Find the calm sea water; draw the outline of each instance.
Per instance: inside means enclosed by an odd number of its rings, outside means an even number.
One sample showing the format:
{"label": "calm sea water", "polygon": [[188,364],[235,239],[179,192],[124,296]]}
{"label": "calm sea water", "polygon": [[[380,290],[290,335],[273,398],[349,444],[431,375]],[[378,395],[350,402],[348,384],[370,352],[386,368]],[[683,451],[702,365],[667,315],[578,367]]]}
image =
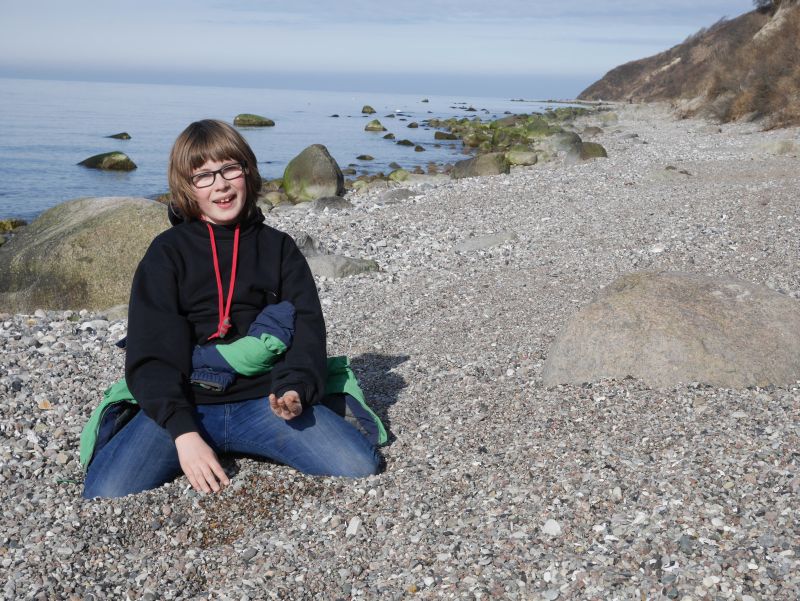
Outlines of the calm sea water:
{"label": "calm sea water", "polygon": [[[462,158],[460,143],[441,142],[434,146],[433,130],[407,128],[408,123],[434,117],[479,116],[483,119],[501,117],[506,110],[516,113],[544,110],[545,104],[487,97],[429,96],[426,104],[420,95],[411,95],[258,89],[0,79],[0,218],[16,217],[31,220],[45,210],[67,199],[90,196],[152,196],[167,191],[166,166],[171,143],[189,122],[204,118],[216,118],[231,122],[236,113],[257,113],[275,120],[276,127],[241,129],[259,160],[259,170],[264,178],[280,177],[287,162],[309,144],[324,143],[342,168],[356,162],[360,172],[390,171],[388,164],[394,161],[407,168],[432,162],[451,163]],[[76,164],[91,155],[114,150],[124,151],[139,167],[129,173],[105,172],[84,168]],[[399,139],[406,138],[427,148],[425,153],[382,139],[383,134],[364,132],[365,123],[376,116]],[[105,137],[126,130],[133,138],[124,142]],[[378,113],[368,117],[360,113],[363,104],[372,105]],[[357,155],[373,155],[374,161],[356,161]],[[405,115],[387,119],[386,115],[400,111]],[[464,110],[472,105],[478,113]]]}

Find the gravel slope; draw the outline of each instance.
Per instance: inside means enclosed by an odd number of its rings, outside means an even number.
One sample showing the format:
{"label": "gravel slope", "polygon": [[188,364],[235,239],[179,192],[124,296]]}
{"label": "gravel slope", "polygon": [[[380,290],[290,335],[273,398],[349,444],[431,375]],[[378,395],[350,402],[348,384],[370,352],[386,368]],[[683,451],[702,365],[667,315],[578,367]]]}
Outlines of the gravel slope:
{"label": "gravel slope", "polygon": [[[182,478],[155,491],[119,500],[81,501],[77,446],[80,429],[103,389],[121,376],[123,357],[113,344],[125,331],[126,322],[92,314],[52,312],[0,316],[0,592],[6,599],[302,599],[491,599],[796,599],[800,597],[800,387],[741,390],[715,389],[692,383],[672,389],[651,389],[635,380],[545,389],[539,375],[549,344],[569,316],[618,275],[645,267],[728,275],[759,283],[800,299],[799,161],[795,155],[771,155],[762,145],[789,138],[800,144],[799,130],[760,132],[755,125],[727,125],[713,134],[703,122],[673,120],[664,106],[620,106],[620,123],[598,136],[611,158],[570,166],[547,164],[496,177],[410,185],[415,196],[390,205],[377,191],[352,197],[355,209],[317,214],[301,209],[271,213],[268,222],[295,235],[307,231],[328,251],[377,259],[383,272],[318,283],[329,326],[330,354],[350,354],[367,393],[395,436],[385,451],[386,472],[361,481],[306,477],[284,467],[240,458],[228,460],[235,483],[220,496],[196,496]],[[478,250],[455,250],[463,242],[499,233],[506,241]]]}

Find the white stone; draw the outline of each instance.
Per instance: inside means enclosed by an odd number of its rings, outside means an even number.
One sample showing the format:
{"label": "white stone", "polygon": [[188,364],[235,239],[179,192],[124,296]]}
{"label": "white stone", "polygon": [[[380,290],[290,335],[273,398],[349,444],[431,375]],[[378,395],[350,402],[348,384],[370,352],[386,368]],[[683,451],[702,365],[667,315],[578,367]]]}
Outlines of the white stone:
{"label": "white stone", "polygon": [[542,532],[550,536],[560,536],[562,533],[562,529],[559,523],[552,519],[548,519],[542,527]]}

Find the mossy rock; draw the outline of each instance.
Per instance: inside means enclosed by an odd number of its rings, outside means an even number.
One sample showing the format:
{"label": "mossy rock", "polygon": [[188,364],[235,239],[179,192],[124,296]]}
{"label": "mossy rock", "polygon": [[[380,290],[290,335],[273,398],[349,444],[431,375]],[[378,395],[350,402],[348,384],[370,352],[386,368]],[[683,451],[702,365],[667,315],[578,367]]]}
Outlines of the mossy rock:
{"label": "mossy rock", "polygon": [[524,122],[525,122],[528,117],[527,115],[509,115],[509,116],[501,118],[491,122],[490,127],[494,129],[506,127],[512,127]]}
{"label": "mossy rock", "polygon": [[587,160],[597,158],[607,158],[607,153],[605,149],[601,144],[592,142],[583,142],[580,148],[580,156],[581,160]]}
{"label": "mossy rock", "polygon": [[491,142],[491,137],[485,132],[481,130],[472,130],[474,131],[469,131],[463,134],[461,139],[464,146],[470,148],[475,148],[480,146],[484,142]]}
{"label": "mossy rock", "polygon": [[560,152],[565,152],[568,154],[580,153],[582,141],[579,135],[573,132],[568,132],[564,131],[537,141],[535,146],[540,153],[539,160],[546,160],[554,157]]}
{"label": "mossy rock", "polygon": [[439,140],[457,140],[458,138],[457,134],[446,132],[438,131],[434,133],[434,139]]}
{"label": "mossy rock", "polygon": [[365,127],[365,131],[370,131],[377,132],[388,131],[381,123],[378,119],[374,119],[368,123]]}
{"label": "mossy rock", "polygon": [[419,126],[420,125],[416,122],[412,122],[407,125],[408,128],[418,128]]}
{"label": "mossy rock", "polygon": [[137,168],[136,164],[124,153],[117,151],[113,151],[94,155],[77,164],[83,166],[90,168],[104,170],[127,171],[131,171]]}
{"label": "mossy rock", "polygon": [[547,115],[551,120],[561,122],[572,120],[577,117],[584,116],[592,113],[594,109],[588,109],[584,107],[561,107],[549,110]]}
{"label": "mossy rock", "polygon": [[393,133],[389,133],[385,135],[384,134],[383,139],[395,140],[395,136]]}
{"label": "mossy rock", "polygon": [[535,165],[538,161],[538,156],[536,152],[529,150],[512,149],[505,154],[507,160],[511,165],[522,166],[528,166]]}
{"label": "mossy rock", "polygon": [[373,161],[374,157],[370,155],[366,154],[361,154],[363,155],[356,156],[357,160],[368,161]]}
{"label": "mossy rock", "polygon": [[406,181],[409,177],[409,172],[404,169],[400,168],[401,169],[396,169],[389,174],[388,179],[392,181],[398,182],[402,182]]}
{"label": "mossy rock", "polygon": [[414,151],[417,152],[425,152],[426,150],[423,146],[419,145],[417,145],[414,147]]}
{"label": "mossy rock", "polygon": [[244,113],[236,116],[233,121],[233,124],[238,127],[271,127],[275,125],[274,121],[268,118],[259,115]]}
{"label": "mossy rock", "polygon": [[0,233],[7,233],[12,231],[17,228],[27,225],[26,221],[19,219],[9,218],[11,219],[4,219],[0,220]]}
{"label": "mossy rock", "polygon": [[397,141],[396,144],[403,146],[414,146],[414,143],[409,140],[405,139],[404,139]]}
{"label": "mossy rock", "polygon": [[288,163],[283,176],[283,188],[290,200],[295,203],[309,201],[328,196],[341,196],[344,192],[344,178],[341,170],[324,145],[314,144],[305,149]]}
{"label": "mossy rock", "polygon": [[128,302],[131,282],[136,266],[154,237],[169,226],[164,206],[147,198],[80,198],[60,204],[48,210],[17,234],[0,249],[0,307],[9,312],[30,313],[39,308],[49,310],[82,309],[99,310]]}
{"label": "mossy rock", "polygon": [[528,140],[528,138],[524,131],[518,128],[500,128],[494,130],[491,139],[491,144],[494,149],[501,150],[505,150],[516,144],[522,143]]}
{"label": "mossy rock", "polygon": [[274,190],[266,192],[258,199],[274,207],[283,204],[289,203],[290,201],[287,195],[283,192],[279,190]]}
{"label": "mossy rock", "polygon": [[364,105],[362,108],[361,112],[364,114],[373,114],[376,112],[374,108],[369,105]]}
{"label": "mossy rock", "polygon": [[260,192],[263,193],[280,190],[282,187],[282,178],[275,178],[277,179],[263,180],[262,178],[262,183],[261,187]]}
{"label": "mossy rock", "polygon": [[108,138],[122,140],[130,140],[131,136],[126,132],[122,132],[115,134],[107,136],[106,137]]}
{"label": "mossy rock", "polygon": [[454,165],[450,176],[456,179],[489,175],[495,175],[509,173],[510,167],[504,153],[489,153],[469,159],[459,161]]}

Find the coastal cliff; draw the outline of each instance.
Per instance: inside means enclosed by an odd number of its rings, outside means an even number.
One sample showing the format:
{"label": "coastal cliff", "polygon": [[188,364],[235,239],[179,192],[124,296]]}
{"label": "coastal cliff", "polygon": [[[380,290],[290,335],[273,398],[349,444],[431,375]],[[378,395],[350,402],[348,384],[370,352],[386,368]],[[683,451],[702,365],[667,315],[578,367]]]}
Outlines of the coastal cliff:
{"label": "coastal cliff", "polygon": [[758,3],[763,7],[729,20],[723,19],[691,36],[681,43],[660,54],[627,63],[613,69],[578,95],[583,100],[614,100],[640,102],[655,101],[671,101],[682,116],[698,115],[724,122],[739,120],[763,120],[766,127],[781,127],[800,123],[800,110],[797,99],[800,88],[800,68],[795,60],[800,53],[800,5],[797,0],[776,1]]}

